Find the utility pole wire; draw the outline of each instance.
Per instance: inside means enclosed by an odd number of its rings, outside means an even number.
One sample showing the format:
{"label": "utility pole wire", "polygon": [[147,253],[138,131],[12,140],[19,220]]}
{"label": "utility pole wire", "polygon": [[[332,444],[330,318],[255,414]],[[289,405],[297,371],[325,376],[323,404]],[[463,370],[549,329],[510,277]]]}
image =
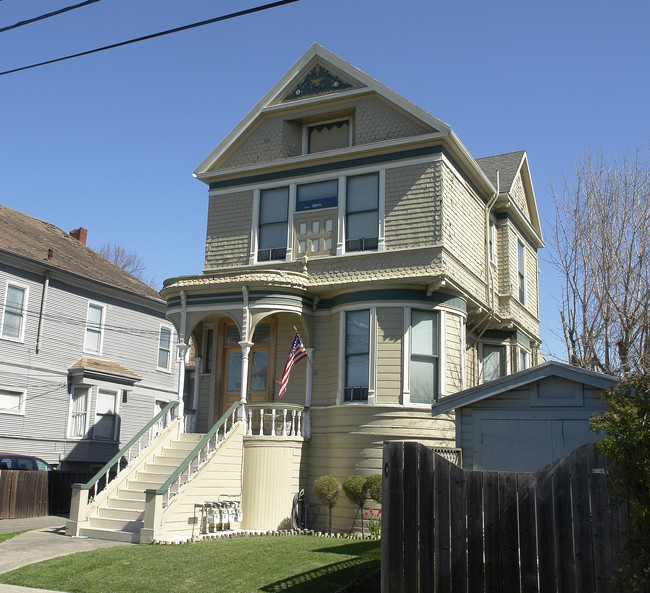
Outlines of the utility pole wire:
{"label": "utility pole wire", "polygon": [[187,30],[210,24],[235,18],[277,7],[299,1],[300,0],[280,0],[275,2],[225,15],[179,27],[156,33],[133,39],[74,54],[34,64],[0,72],[0,76],[14,73],[79,57],[151,39]]}
{"label": "utility pole wire", "polygon": [[1,33],[42,20],[65,13],[72,10],[83,7],[101,0],[86,0],[78,4],[66,7],[56,11],[45,14],[26,20],[17,22],[13,25],[7,26],[0,28],[0,33]]}

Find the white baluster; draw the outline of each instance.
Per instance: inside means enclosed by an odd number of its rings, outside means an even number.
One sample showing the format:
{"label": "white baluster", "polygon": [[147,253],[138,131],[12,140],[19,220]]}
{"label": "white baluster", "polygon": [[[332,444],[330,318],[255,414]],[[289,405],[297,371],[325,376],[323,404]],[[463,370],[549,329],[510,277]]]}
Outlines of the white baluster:
{"label": "white baluster", "polygon": [[263,436],[264,432],[263,434],[264,413],[264,409],[260,408],[260,420],[259,435],[262,436]]}
{"label": "white baluster", "polygon": [[283,411],[283,429],[282,434],[283,436],[287,436],[287,427],[286,429],[287,423],[286,424],[287,416],[287,411],[286,407]]}
{"label": "white baluster", "polygon": [[248,410],[248,429],[246,433],[248,435],[252,435],[252,410],[250,407]]}
{"label": "white baluster", "polygon": [[290,436],[296,436],[296,415],[297,411],[292,409],[291,426]]}
{"label": "white baluster", "polygon": [[303,414],[302,410],[299,410],[297,416],[297,426],[296,435],[299,436],[303,436],[302,430],[302,426]]}
{"label": "white baluster", "polygon": [[271,414],[271,420],[272,418],[271,427],[271,436],[276,436],[275,424],[276,420],[276,409],[272,407]]}

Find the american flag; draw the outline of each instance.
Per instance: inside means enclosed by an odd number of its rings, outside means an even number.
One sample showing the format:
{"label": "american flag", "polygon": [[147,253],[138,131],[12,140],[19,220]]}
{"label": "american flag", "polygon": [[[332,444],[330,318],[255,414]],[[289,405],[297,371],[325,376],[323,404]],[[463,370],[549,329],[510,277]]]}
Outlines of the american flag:
{"label": "american flag", "polygon": [[307,352],[297,331],[285,365],[279,380],[278,381],[280,388],[278,397],[282,397],[287,389],[290,374],[291,370],[295,364],[307,356]]}

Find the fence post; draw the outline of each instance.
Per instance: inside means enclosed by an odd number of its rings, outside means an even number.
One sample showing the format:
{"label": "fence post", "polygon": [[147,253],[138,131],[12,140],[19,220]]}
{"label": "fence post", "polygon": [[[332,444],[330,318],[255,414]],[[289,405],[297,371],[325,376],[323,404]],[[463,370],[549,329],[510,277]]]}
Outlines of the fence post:
{"label": "fence post", "polygon": [[381,558],[382,563],[381,578],[381,593],[399,593],[404,591],[403,568],[403,553],[404,537],[402,513],[403,475],[403,444],[399,442],[385,442],[383,451],[382,508],[382,535]]}

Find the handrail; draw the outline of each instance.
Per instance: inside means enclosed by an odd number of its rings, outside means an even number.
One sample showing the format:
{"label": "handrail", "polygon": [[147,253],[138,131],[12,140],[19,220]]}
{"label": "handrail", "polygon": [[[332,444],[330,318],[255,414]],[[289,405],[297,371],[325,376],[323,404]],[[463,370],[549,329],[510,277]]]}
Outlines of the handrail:
{"label": "handrail", "polygon": [[[142,437],[159,423],[161,419],[165,417],[173,408],[179,405],[178,401],[171,401],[131,439],[118,453],[99,470],[91,480],[84,484],[77,483],[72,485],[72,488],[77,488],[83,490],[88,490],[95,486],[94,496],[97,496],[97,484],[104,475],[107,475],[105,487],[109,485],[109,471],[117,464],[117,472],[115,478],[120,472],[120,461],[128,452],[128,462],[131,458],[131,450],[134,445],[138,443],[138,456],[143,448],[140,446]],[[154,438],[150,433],[150,437],[145,447],[149,445]]]}
{"label": "handrail", "polygon": [[[193,474],[197,471],[203,461],[207,460],[210,453],[210,442],[214,439],[214,451],[219,447],[219,430],[224,426],[222,441],[228,433],[227,421],[242,403],[238,401],[231,405],[224,414],[188,455],[185,459],[163,484],[155,492],[156,495],[162,495],[167,494],[165,506],[169,505],[171,497],[171,488],[175,481],[178,484],[177,493],[182,485],[190,481]],[[182,474],[187,468],[187,475],[184,483],[182,480]],[[196,458],[197,462],[196,468],[192,472],[192,464]],[[201,454],[204,448],[207,448],[202,460]],[[234,425],[235,421],[233,418],[231,425],[231,430]]]}

